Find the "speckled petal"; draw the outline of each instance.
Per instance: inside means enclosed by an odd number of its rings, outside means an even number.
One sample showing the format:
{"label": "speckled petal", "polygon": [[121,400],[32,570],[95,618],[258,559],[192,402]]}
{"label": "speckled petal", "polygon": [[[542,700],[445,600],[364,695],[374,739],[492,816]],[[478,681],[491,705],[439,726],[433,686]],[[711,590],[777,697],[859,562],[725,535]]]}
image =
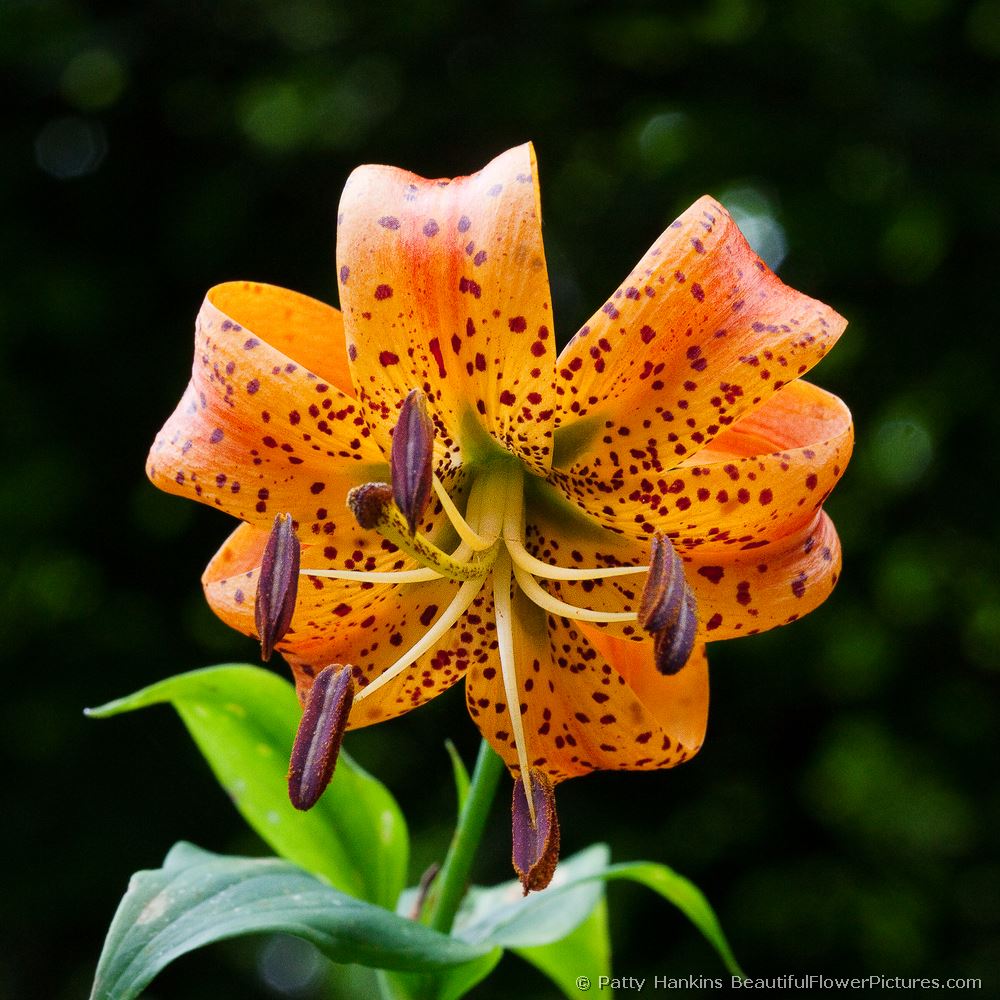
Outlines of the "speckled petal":
{"label": "speckled petal", "polygon": [[[664,677],[653,666],[652,639],[631,642],[603,634],[589,626],[549,616],[518,592],[515,598],[515,655],[518,683],[524,697],[517,710],[522,714],[529,761],[556,782],[599,769],[626,770],[653,770],[674,766],[696,754],[704,737],[708,703],[708,677],[704,646],[697,646],[688,664],[676,676]],[[475,724],[513,772],[519,770],[499,664],[472,665],[466,680],[466,702]]]}
{"label": "speckled petal", "polygon": [[741,415],[814,366],[841,334],[847,322],[827,306],[784,285],[754,253],[725,209],[713,199],[704,196],[667,229],[621,286],[563,350],[557,362],[556,393],[559,404],[554,466],[580,475],[613,448],[627,463],[631,449],[649,451],[651,441],[664,468],[683,460],[708,443]]}
{"label": "speckled petal", "polygon": [[550,296],[540,226],[541,221],[534,154],[530,144],[507,151],[471,177],[433,181],[387,166],[362,166],[350,176],[341,201],[337,245],[340,291],[355,386],[373,414],[372,424],[387,454],[396,410],[411,388],[423,389],[439,423],[438,453],[481,450],[488,434],[543,474],[551,463],[552,383],[555,357]]}
{"label": "speckled petal", "polygon": [[[366,584],[303,576],[290,631],[275,647],[292,666],[300,698],[305,699],[315,674],[331,663],[351,664],[358,693],[412,646],[450,601],[458,586],[446,580],[406,585]],[[245,523],[232,534],[203,573],[203,584],[210,606],[226,623],[250,636],[254,634],[254,593],[267,532]],[[352,729],[398,715],[427,701],[460,679],[464,670],[458,655],[440,655],[440,650],[457,635],[454,629],[440,646],[371,698],[355,703],[348,725]],[[331,561],[323,556],[323,544],[303,544],[302,567],[334,565],[340,568],[375,569],[413,568],[414,562],[395,551],[384,550],[377,534],[355,530],[353,537],[345,531],[327,540],[343,555]]]}
{"label": "speckled petal", "polygon": [[666,532],[679,550],[739,547],[787,534],[813,518],[847,466],[854,440],[850,411],[837,397],[802,380],[791,383],[743,416],[693,456],[674,468],[671,454],[662,455],[651,439],[631,438],[605,446],[603,454],[592,453],[591,465],[579,467],[575,475],[554,470],[549,476],[577,505],[610,529],[638,539],[656,532]]}
{"label": "speckled petal", "polygon": [[721,553],[696,550],[685,557],[691,560],[685,563],[689,583],[695,594],[703,638],[709,642],[760,632],[792,622],[813,610],[830,595],[838,579],[841,565],[841,548],[833,523],[822,510],[810,522],[784,537],[758,547],[733,548]]}
{"label": "speckled petal", "polygon": [[353,485],[386,473],[383,457],[370,438],[360,403],[354,398],[344,361],[342,325],[339,312],[305,296],[267,285],[232,283],[211,289],[198,315],[192,380],[181,401],[155,441],[146,466],[149,477],[161,489],[216,506],[244,520],[268,526],[277,512],[291,512],[302,535],[325,530],[331,510],[336,518],[343,516],[344,496]]}

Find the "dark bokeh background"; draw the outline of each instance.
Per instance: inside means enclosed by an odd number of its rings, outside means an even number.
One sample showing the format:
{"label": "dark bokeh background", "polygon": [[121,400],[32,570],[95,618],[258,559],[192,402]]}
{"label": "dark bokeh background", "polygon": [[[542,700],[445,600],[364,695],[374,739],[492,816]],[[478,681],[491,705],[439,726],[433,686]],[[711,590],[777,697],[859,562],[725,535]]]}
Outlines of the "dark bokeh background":
{"label": "dark bokeh background", "polygon": [[[205,289],[220,280],[253,277],[333,300],[333,219],[341,185],[355,163],[388,161],[430,176],[464,174],[526,137],[537,143],[556,321],[565,340],[675,215],[704,191],[721,197],[786,281],[833,304],[852,321],[845,338],[812,377],[850,402],[859,430],[856,458],[829,506],[845,542],[845,575],[833,598],[811,618],[774,633],[714,648],[713,712],[707,746],[691,765],[655,776],[596,775],[560,790],[566,852],[603,837],[619,859],[645,857],[673,864],[707,891],[744,965],[755,974],[801,972],[982,977],[997,988],[1000,802],[995,774],[1000,593],[997,570],[997,229],[1000,224],[1000,2],[940,0],[728,0],[683,4],[514,3],[498,6],[430,0],[392,6],[297,0],[164,0],[142,3],[0,2],[3,136],[0,158],[0,391],[3,399],[0,570],[3,653],[1,829],[7,841],[0,909],[0,996],[57,999],[84,996],[108,921],[133,869],[155,866],[180,837],[219,851],[260,851],[167,708],[101,723],[84,721],[81,710],[183,669],[254,656],[253,645],[218,624],[203,605],[197,575],[232,525],[218,513],[156,493],[142,475],[145,450],[187,381],[193,318]],[[413,876],[442,851],[453,809],[444,737],[472,758],[477,740],[457,691],[408,718],[349,738],[348,747],[400,797],[415,830]],[[221,945],[180,961],[148,994],[162,998],[319,996],[323,971],[281,941]],[[618,974],[721,974],[696,932],[656,897],[617,884],[610,891]],[[510,958],[476,997],[551,996],[543,978]],[[508,877],[509,818],[501,804],[479,868],[482,880]]]}

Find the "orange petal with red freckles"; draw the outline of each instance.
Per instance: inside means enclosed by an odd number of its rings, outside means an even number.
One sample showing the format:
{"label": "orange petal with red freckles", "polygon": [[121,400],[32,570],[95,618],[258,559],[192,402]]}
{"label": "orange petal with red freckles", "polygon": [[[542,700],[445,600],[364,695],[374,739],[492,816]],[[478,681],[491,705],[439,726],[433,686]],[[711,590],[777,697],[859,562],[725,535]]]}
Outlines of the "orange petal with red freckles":
{"label": "orange petal with red freckles", "polygon": [[637,539],[659,532],[666,533],[680,551],[737,547],[790,533],[812,519],[846,468],[853,447],[853,427],[849,410],[837,397],[809,383],[796,380],[747,413],[684,463],[672,467],[672,455],[662,456],[652,439],[629,438],[624,446],[616,441],[575,474],[553,471],[549,477],[569,498],[603,525]]}
{"label": "orange petal with red freckles", "polygon": [[[591,626],[549,616],[517,591],[514,601],[515,615],[514,642],[517,679],[522,696],[520,705],[529,762],[556,782],[599,769],[626,770],[653,770],[675,766],[695,755],[703,740],[708,709],[708,675],[704,647],[698,644],[687,665],[674,676],[664,677],[654,667],[651,638],[633,642],[606,635]],[[512,771],[518,772],[518,761],[498,662],[471,666],[466,681],[467,704],[475,724]]]}
{"label": "orange petal with red freckles", "polygon": [[[330,511],[340,518],[348,489],[384,470],[384,458],[369,436],[361,404],[352,396],[341,357],[342,327],[339,312],[304,296],[268,285],[234,283],[213,288],[198,314],[192,380],[177,408],[157,437],[147,463],[147,475],[159,488],[216,506],[243,520],[269,526],[277,512],[291,512],[302,535],[324,528]],[[304,358],[327,374],[323,375],[305,366]]]}
{"label": "orange petal with red freckles", "polygon": [[[358,693],[414,645],[449,603],[458,586],[444,579],[409,585],[388,585],[336,580],[305,575],[300,578],[297,601],[289,631],[275,647],[292,667],[300,698],[304,699],[316,674],[331,662],[351,664]],[[347,728],[355,728],[400,715],[432,698],[461,678],[470,655],[482,656],[493,638],[478,618],[475,605],[434,649],[371,697],[355,701]],[[260,564],[268,532],[245,523],[236,529],[206,569],[202,582],[211,607],[226,623],[248,635],[255,635],[254,604]],[[339,534],[324,537],[321,543],[302,542],[302,568],[360,569],[373,571],[414,568],[416,564],[374,533],[348,529],[346,520]]]}
{"label": "orange petal with red freckles", "polygon": [[685,460],[748,411],[815,365],[838,338],[847,322],[829,307],[784,285],[754,253],[725,209],[713,199],[704,196],[667,229],[621,286],[563,350],[557,362],[556,391],[559,407],[554,466],[576,475],[613,449],[627,462],[631,449],[648,451],[652,441],[664,469]]}
{"label": "orange petal with red freckles", "polygon": [[337,244],[340,291],[355,386],[374,418],[371,422],[386,453],[397,409],[411,388],[423,389],[439,424],[438,455],[478,451],[491,437],[543,474],[551,464],[552,384],[555,357],[550,296],[540,225],[541,220],[534,154],[530,144],[503,153],[476,174],[451,180],[431,180],[388,166],[363,166],[352,173],[341,200]]}
{"label": "orange petal with red freckles", "polygon": [[812,521],[786,536],[757,547],[750,543],[742,548],[734,547],[723,552],[695,550],[688,555],[685,565],[689,584],[695,593],[703,639],[713,641],[761,632],[793,621],[812,611],[828,597],[837,582],[841,565],[841,548],[833,523],[824,511],[818,511]]}

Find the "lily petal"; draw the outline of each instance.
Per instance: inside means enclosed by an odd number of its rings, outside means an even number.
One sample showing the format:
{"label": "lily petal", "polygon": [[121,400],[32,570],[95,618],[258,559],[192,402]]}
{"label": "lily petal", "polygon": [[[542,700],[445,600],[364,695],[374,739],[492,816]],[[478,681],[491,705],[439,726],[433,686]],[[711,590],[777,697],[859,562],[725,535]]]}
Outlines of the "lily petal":
{"label": "lily petal", "polygon": [[671,453],[661,454],[653,437],[618,438],[591,455],[591,464],[579,466],[576,473],[553,471],[549,477],[575,503],[607,528],[638,539],[658,531],[668,534],[678,549],[736,547],[785,535],[812,519],[846,468],[853,447],[853,427],[849,410],[837,397],[801,379],[787,385],[717,435],[712,443],[678,466]]}
{"label": "lily petal", "polygon": [[723,553],[694,550],[686,563],[688,580],[697,600],[699,619],[705,641],[714,641],[761,632],[794,621],[813,610],[827,598],[836,584],[841,569],[841,548],[833,523],[821,509],[813,520],[790,534],[758,547],[749,543],[741,549],[733,548]]}
{"label": "lily petal", "polygon": [[[704,737],[708,704],[708,671],[703,645],[697,646],[686,666],[674,676],[664,677],[653,666],[652,639],[632,642],[604,634],[591,626],[549,616],[519,593],[515,598],[515,656],[523,699],[517,710],[521,712],[529,760],[555,782],[601,769],[626,770],[653,770],[675,766],[695,755]],[[475,664],[469,670],[466,683],[467,704],[475,724],[512,771],[518,771],[517,753],[510,727],[503,684],[497,668]]]}
{"label": "lily petal", "polygon": [[[300,699],[304,701],[316,674],[330,663],[351,664],[358,693],[412,646],[455,594],[456,584],[443,580],[407,585],[361,584],[307,576],[302,577],[291,629],[275,647],[292,666]],[[247,523],[238,527],[209,564],[202,579],[208,601],[216,614],[231,626],[248,635],[254,635],[254,594],[267,532]],[[464,676],[464,659],[456,653],[440,653],[448,645],[446,640],[372,697],[355,704],[347,728],[356,728],[402,714],[432,698]],[[379,556],[370,547],[357,564],[367,569],[390,569],[400,560],[399,553]],[[303,544],[303,569],[316,562],[319,548]],[[347,542],[363,549],[367,533]]]}
{"label": "lily petal", "polygon": [[323,529],[331,509],[344,518],[343,499],[350,487],[385,472],[384,459],[370,438],[359,403],[353,396],[343,359],[341,314],[327,305],[289,291],[266,285],[235,282],[210,289],[198,316],[192,380],[179,405],[158,436],[148,458],[147,475],[159,488],[216,506],[242,519],[262,525],[270,524],[276,512],[291,512],[302,534]]}
{"label": "lily petal", "polygon": [[411,388],[423,389],[439,423],[438,449],[456,465],[462,450],[466,462],[494,439],[542,474],[550,468],[553,401],[554,344],[550,294],[541,235],[540,209],[534,152],[529,143],[504,153],[474,175],[453,180],[431,180],[388,166],[365,166],[353,171],[340,204],[337,249],[341,297],[354,382],[372,417],[370,421],[386,454],[396,411]]}
{"label": "lily petal", "polygon": [[709,442],[736,419],[815,365],[838,338],[847,322],[827,306],[784,285],[755,254],[726,210],[714,198],[702,197],[666,230],[621,286],[563,350],[557,362],[556,393],[560,402],[554,466],[572,474],[582,474],[613,446],[618,453],[655,448],[664,467],[681,462]]}

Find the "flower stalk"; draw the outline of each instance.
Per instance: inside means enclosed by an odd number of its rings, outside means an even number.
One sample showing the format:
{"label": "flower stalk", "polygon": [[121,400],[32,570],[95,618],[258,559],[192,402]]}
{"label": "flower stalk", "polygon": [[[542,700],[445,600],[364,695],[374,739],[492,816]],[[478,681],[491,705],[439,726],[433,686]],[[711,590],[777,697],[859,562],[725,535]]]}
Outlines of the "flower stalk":
{"label": "flower stalk", "polygon": [[457,912],[467,887],[472,866],[504,768],[503,762],[486,741],[482,740],[466,797],[446,857],[429,893],[423,917],[425,923],[443,933],[450,933]]}

